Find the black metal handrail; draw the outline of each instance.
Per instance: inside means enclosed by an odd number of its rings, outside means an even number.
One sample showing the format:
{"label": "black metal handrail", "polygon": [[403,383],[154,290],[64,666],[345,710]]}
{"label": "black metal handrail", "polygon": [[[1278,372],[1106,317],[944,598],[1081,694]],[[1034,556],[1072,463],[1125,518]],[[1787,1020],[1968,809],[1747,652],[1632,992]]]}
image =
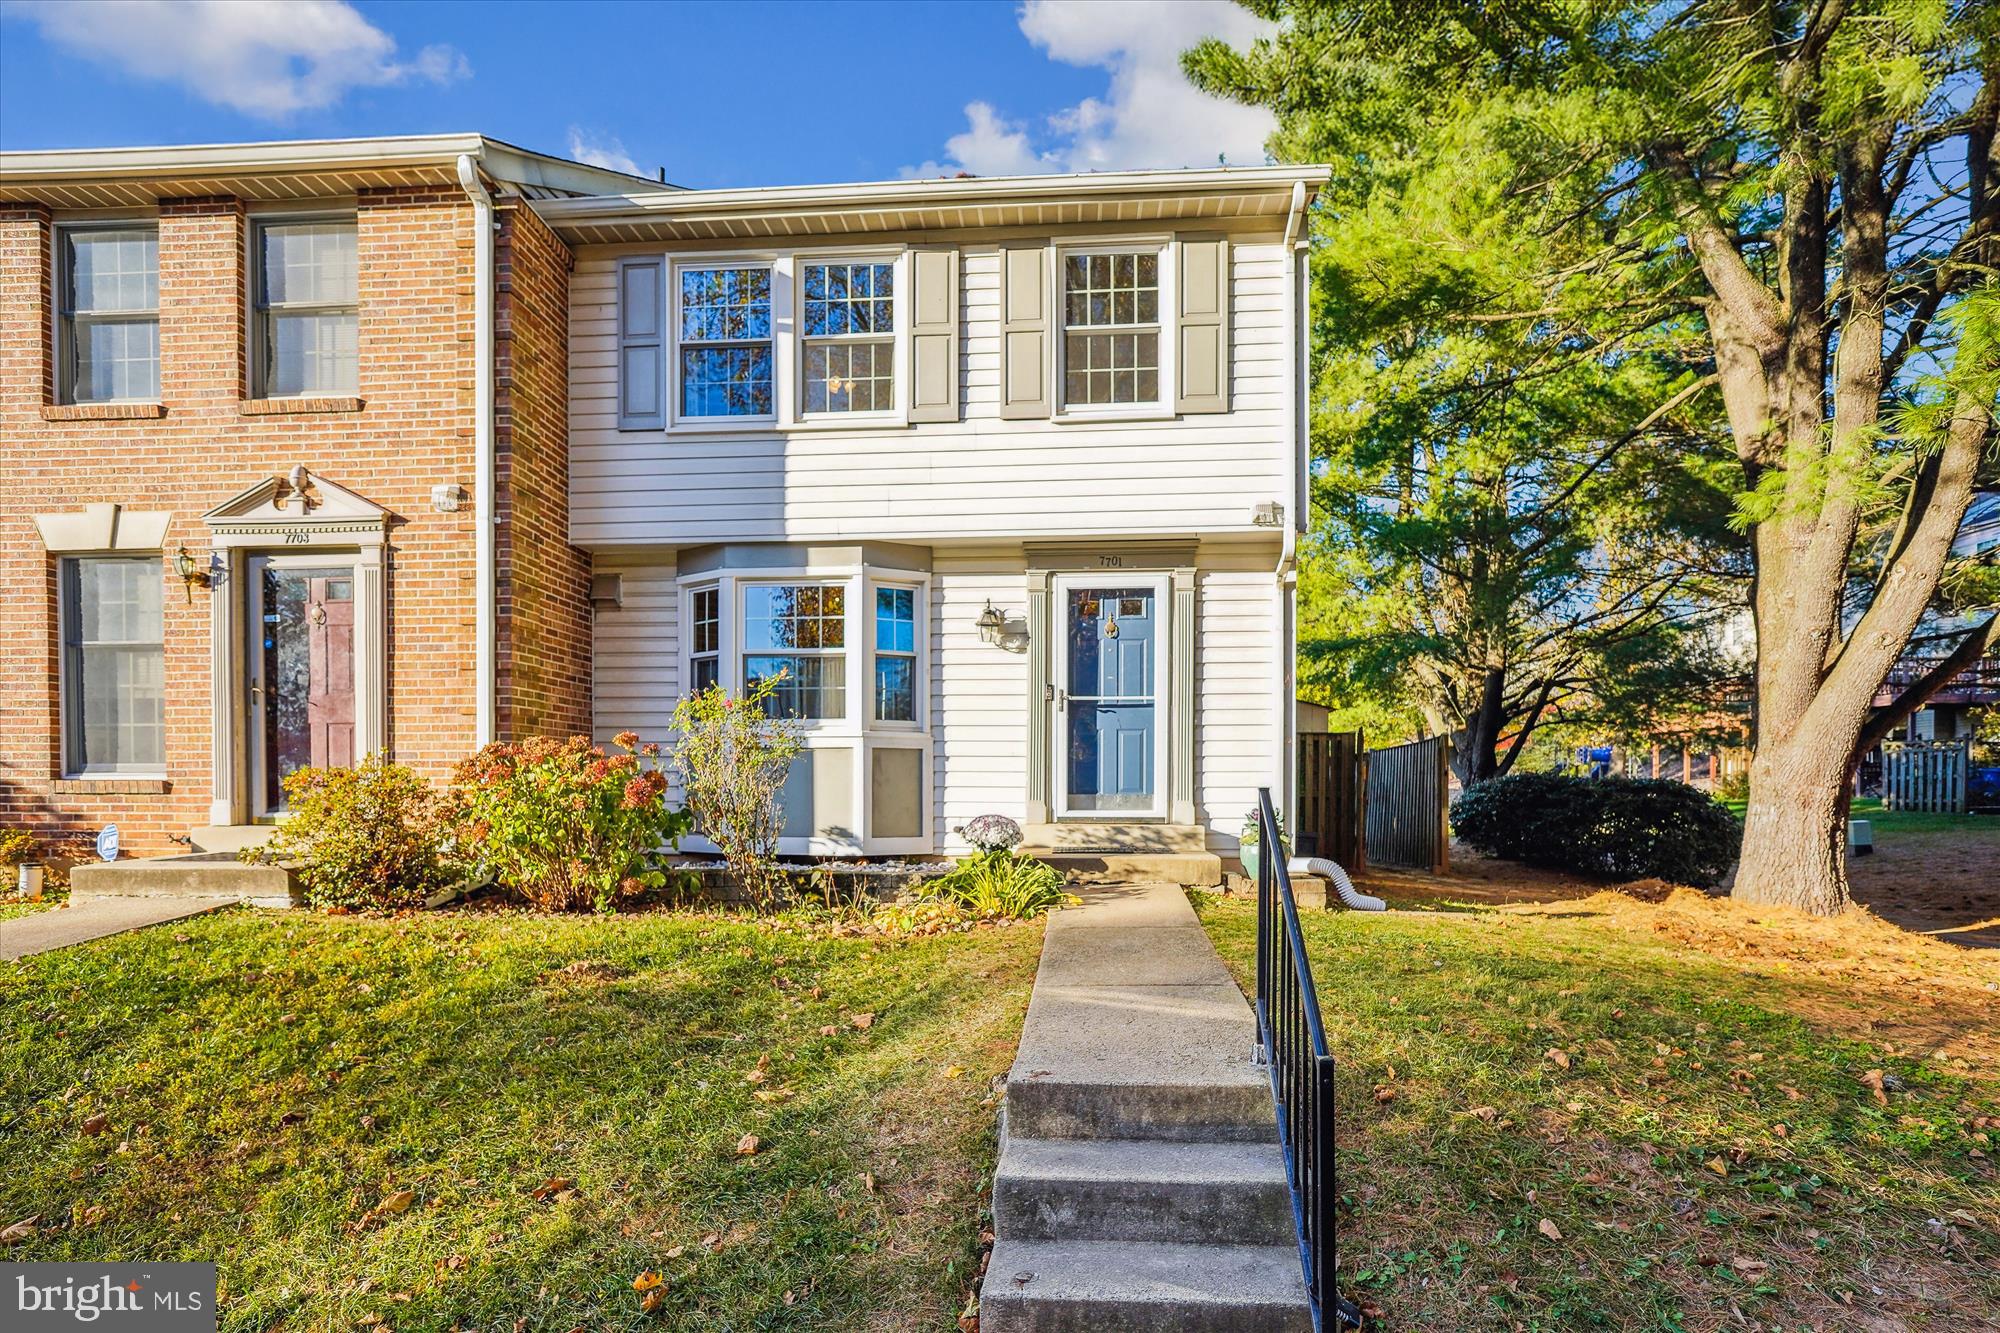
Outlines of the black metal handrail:
{"label": "black metal handrail", "polygon": [[1258,793],[1256,1009],[1262,1058],[1269,1070],[1306,1284],[1315,1330],[1361,1326],[1359,1309],[1339,1295],[1336,1285],[1335,1061],[1329,1053],[1310,964],[1306,954],[1284,847],[1267,787]]}

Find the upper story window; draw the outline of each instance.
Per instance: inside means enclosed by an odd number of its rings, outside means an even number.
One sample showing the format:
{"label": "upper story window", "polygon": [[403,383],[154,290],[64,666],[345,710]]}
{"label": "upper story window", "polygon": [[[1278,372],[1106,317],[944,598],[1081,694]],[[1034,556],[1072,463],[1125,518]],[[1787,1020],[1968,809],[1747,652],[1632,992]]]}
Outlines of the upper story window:
{"label": "upper story window", "polygon": [[358,390],[358,288],[355,223],[351,218],[263,222],[255,231],[255,297],[253,305],[254,388],[259,397],[354,395]]}
{"label": "upper story window", "polygon": [[151,224],[63,229],[61,233],[59,355],[61,401],[73,403],[158,400],[159,388],[158,230]]}
{"label": "upper story window", "polygon": [[876,589],[874,712],[876,721],[912,723],[916,721],[916,660],[915,589],[906,587],[881,587]]}
{"label": "upper story window", "polygon": [[772,339],[771,272],[768,266],[687,267],[679,270],[678,332],[681,417],[693,418],[768,417],[774,415],[774,363]]}
{"label": "upper story window", "polygon": [[63,646],[61,689],[66,773],[160,772],[164,767],[163,571],[158,555],[136,557],[81,557],[62,560],[60,605]]}
{"label": "upper story window", "polygon": [[1062,382],[1064,407],[1071,408],[1160,403],[1160,251],[1153,249],[1064,254],[1062,265]]}
{"label": "upper story window", "polygon": [[689,693],[700,693],[718,684],[720,677],[720,636],[719,589],[711,587],[695,590],[690,597],[690,625],[689,629],[690,663]]}
{"label": "upper story window", "polygon": [[802,336],[804,348],[804,412],[808,414],[886,412],[894,410],[894,264],[886,262],[810,262],[802,265]]}
{"label": "upper story window", "polygon": [[753,584],[744,588],[743,679],[745,691],[781,671],[786,675],[765,706],[772,716],[812,720],[843,719],[846,715],[846,587],[844,583],[801,583],[793,584]]}

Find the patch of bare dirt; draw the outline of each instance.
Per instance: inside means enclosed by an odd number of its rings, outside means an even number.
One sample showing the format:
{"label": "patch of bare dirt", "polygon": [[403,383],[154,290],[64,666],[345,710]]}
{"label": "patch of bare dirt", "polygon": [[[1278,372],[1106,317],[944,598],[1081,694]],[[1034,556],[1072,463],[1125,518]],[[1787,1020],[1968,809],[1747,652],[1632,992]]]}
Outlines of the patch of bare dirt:
{"label": "patch of bare dirt", "polygon": [[2000,949],[2000,818],[1979,815],[1961,829],[1876,831],[1876,852],[1850,860],[1850,878],[1855,900],[1895,924],[1959,945]]}

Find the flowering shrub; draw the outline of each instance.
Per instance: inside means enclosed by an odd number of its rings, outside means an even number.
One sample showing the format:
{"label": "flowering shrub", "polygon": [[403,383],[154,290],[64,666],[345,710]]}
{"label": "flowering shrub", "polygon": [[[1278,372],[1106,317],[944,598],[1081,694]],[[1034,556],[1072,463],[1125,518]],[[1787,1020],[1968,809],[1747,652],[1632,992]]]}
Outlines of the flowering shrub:
{"label": "flowering shrub", "polygon": [[594,745],[585,737],[490,744],[457,766],[451,789],[453,831],[462,856],[491,870],[497,882],[547,910],[611,909],[618,901],[665,883],[656,854],[676,844],[689,825],[687,814],[667,808],[665,775],[640,761],[658,755],[658,745],[639,746],[637,735],[626,731],[615,738],[618,754]]}
{"label": "flowering shrub", "polygon": [[317,908],[388,909],[421,906],[427,896],[450,883],[454,875],[440,857],[442,808],[436,791],[412,770],[376,755],[351,768],[299,768],[282,779],[290,814],[264,846],[244,848],[238,858],[248,862],[279,860],[290,864],[309,904]]}
{"label": "flowering shrub", "polygon": [[718,847],[742,889],[757,903],[769,905],[786,885],[774,861],[782,819],[777,797],[802,743],[794,724],[766,716],[765,704],[786,675],[783,671],[764,678],[740,698],[717,685],[680,699],[672,721],[678,736],[671,753],[695,827]]}
{"label": "flowering shrub", "polygon": [[977,850],[983,852],[1012,850],[1023,842],[1023,831],[1016,821],[1004,815],[990,814],[976,817],[956,831]]}

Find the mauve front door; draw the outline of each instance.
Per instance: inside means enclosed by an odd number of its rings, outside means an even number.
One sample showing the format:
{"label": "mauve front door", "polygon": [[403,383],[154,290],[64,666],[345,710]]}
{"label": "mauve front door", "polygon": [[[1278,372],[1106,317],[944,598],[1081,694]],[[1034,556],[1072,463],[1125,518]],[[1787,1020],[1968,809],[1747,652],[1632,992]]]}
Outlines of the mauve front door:
{"label": "mauve front door", "polygon": [[352,566],[294,566],[262,561],[257,578],[257,658],[253,671],[252,704],[257,713],[259,812],[273,814],[285,810],[284,776],[302,767],[344,767],[354,763],[354,689],[355,581]]}

